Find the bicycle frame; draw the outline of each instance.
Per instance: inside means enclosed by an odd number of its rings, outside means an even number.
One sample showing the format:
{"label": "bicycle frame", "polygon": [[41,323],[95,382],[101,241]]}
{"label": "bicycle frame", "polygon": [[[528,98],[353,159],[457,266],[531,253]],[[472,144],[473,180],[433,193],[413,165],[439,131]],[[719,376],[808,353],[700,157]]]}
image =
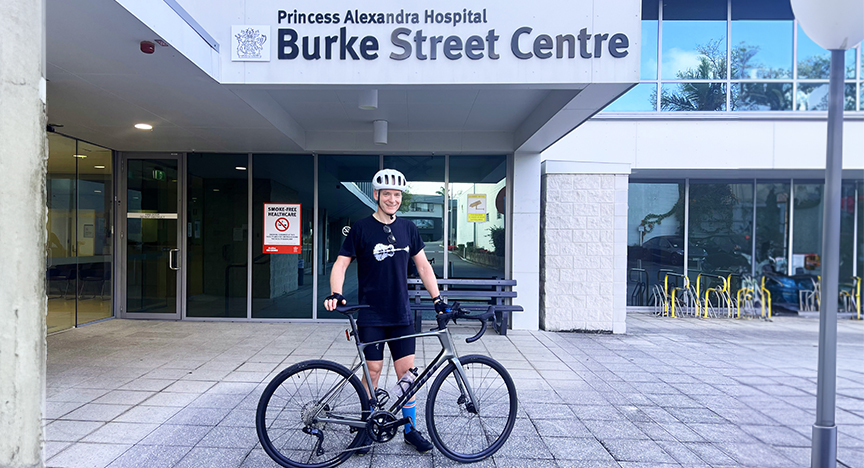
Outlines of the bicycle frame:
{"label": "bicycle frame", "polygon": [[[357,370],[362,368],[369,395],[370,408],[374,409],[379,407],[378,399],[375,393],[366,358],[363,351],[366,347],[404,339],[423,337],[436,337],[443,348],[433,360],[414,381],[404,394],[393,403],[387,411],[394,413],[402,408],[437,371],[442,366],[449,362],[454,364],[456,371],[458,385],[461,391],[467,394],[476,411],[479,411],[476,399],[465,374],[455,350],[455,345],[447,328],[440,329],[393,338],[365,343],[360,342],[355,319],[352,314],[348,316],[358,352],[360,363],[352,368],[350,373],[355,374]],[[365,428],[366,421],[326,418],[319,418],[318,422],[340,424],[358,428]],[[325,403],[329,400],[329,396],[349,382],[347,378],[327,393],[320,403]]]}

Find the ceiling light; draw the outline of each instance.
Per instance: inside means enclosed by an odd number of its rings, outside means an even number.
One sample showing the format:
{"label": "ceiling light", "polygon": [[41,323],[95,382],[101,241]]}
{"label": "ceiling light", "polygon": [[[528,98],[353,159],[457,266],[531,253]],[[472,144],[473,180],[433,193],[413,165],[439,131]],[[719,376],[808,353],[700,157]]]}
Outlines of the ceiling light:
{"label": "ceiling light", "polygon": [[105,166],[103,165],[97,165],[93,167],[96,169],[105,169]]}
{"label": "ceiling light", "polygon": [[244,171],[248,169],[247,168],[242,166],[236,166],[235,169],[240,171]]}
{"label": "ceiling light", "polygon": [[217,188],[215,188],[214,187],[213,192],[218,192],[221,190]]}
{"label": "ceiling light", "polygon": [[94,193],[102,193],[102,191],[100,190],[94,190]]}
{"label": "ceiling light", "polygon": [[388,142],[388,121],[384,120],[377,120],[373,122],[373,140],[374,144],[379,145],[386,145]]}
{"label": "ceiling light", "polygon": [[144,130],[152,130],[152,125],[144,123],[138,123],[133,126],[137,129]]}
{"label": "ceiling light", "polygon": [[82,159],[87,157],[87,155],[86,155],[77,154],[73,155],[73,157]]}
{"label": "ceiling light", "polygon": [[359,96],[359,108],[365,110],[374,110],[378,108],[378,89],[370,89],[368,90],[361,90]]}

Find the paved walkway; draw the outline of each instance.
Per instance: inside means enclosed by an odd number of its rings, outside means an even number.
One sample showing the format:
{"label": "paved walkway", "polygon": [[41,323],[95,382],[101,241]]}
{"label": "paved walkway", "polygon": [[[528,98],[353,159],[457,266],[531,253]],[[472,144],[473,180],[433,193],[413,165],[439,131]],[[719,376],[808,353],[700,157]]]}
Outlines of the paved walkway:
{"label": "paved walkway", "polygon": [[[633,313],[628,318],[627,336],[570,333],[512,332],[503,338],[492,333],[470,346],[459,339],[459,352],[490,354],[507,366],[516,381],[520,399],[519,419],[506,446],[491,459],[473,466],[490,467],[809,467],[810,428],[814,421],[818,320],[780,317],[772,322],[659,318]],[[274,467],[256,440],[253,413],[261,390],[273,373],[293,363],[310,358],[326,358],[349,364],[356,351],[338,324],[205,323],[111,320],[48,337],[47,467]],[[864,322],[839,322],[837,419],[839,427],[839,466],[864,467]],[[433,467],[457,465],[436,452],[418,456],[397,438],[364,457],[352,457],[343,467]],[[438,350],[433,340],[418,344],[418,357],[431,358]],[[456,327],[455,333],[463,338],[474,330]]]}

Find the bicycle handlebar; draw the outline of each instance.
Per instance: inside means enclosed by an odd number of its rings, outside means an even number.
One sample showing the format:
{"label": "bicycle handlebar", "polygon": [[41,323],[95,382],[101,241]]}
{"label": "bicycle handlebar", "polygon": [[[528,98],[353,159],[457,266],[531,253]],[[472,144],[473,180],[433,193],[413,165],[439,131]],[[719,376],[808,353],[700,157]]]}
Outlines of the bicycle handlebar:
{"label": "bicycle handlebar", "polygon": [[456,319],[466,319],[479,320],[481,324],[481,328],[477,334],[471,337],[466,339],[466,343],[471,343],[481,338],[487,329],[487,323],[490,317],[494,316],[494,306],[490,306],[485,313],[478,315],[470,316],[468,311],[461,309],[459,302],[454,302],[450,308],[451,312],[446,312],[438,314],[436,318],[438,325],[438,329],[442,330],[446,328],[449,321],[452,320],[456,323]]}

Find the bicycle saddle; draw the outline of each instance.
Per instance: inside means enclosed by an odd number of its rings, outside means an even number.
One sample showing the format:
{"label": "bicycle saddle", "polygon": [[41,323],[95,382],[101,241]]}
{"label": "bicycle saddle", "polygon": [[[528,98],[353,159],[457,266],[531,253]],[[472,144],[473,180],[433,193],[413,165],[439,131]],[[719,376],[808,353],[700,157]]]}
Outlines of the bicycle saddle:
{"label": "bicycle saddle", "polygon": [[355,305],[337,305],[335,310],[345,315],[352,315],[355,311],[366,308],[368,308],[371,306],[364,304],[357,304]]}

